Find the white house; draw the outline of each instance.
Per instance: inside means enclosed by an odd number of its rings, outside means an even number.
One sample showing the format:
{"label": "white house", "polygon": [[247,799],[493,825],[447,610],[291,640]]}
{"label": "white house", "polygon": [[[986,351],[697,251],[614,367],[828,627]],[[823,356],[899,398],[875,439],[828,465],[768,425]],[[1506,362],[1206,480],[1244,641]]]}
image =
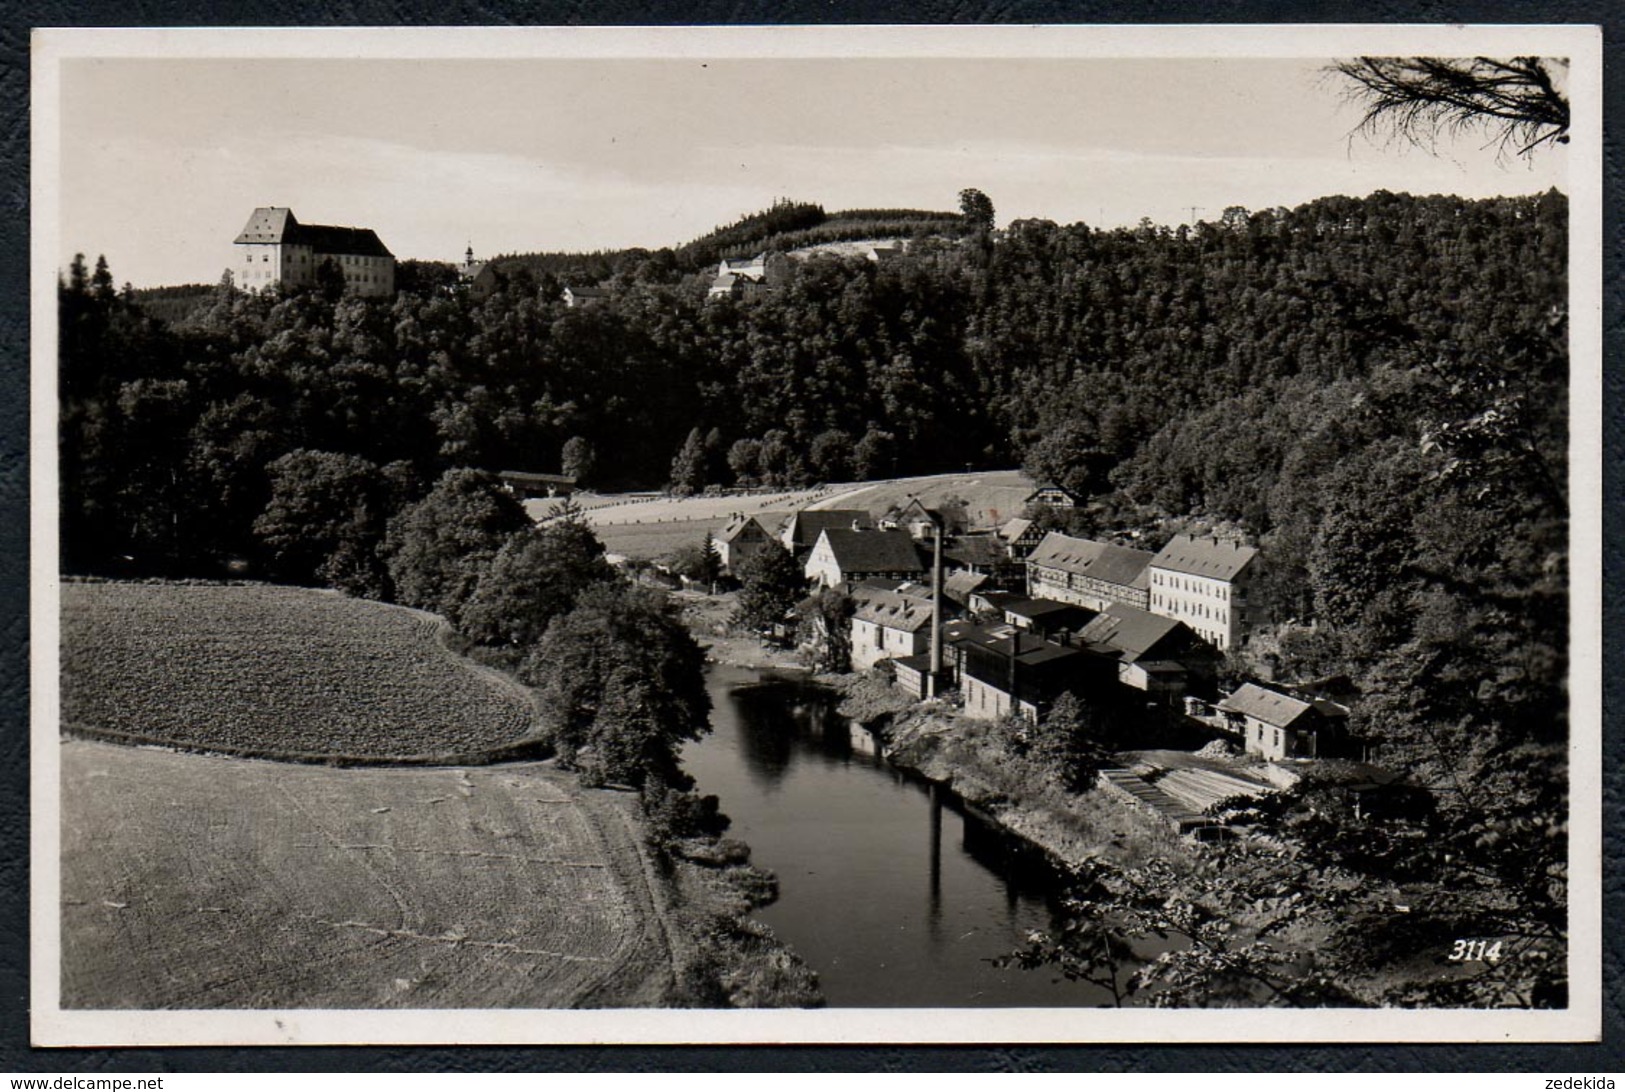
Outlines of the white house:
{"label": "white house", "polygon": [[925,575],[926,569],[914,540],[907,532],[830,528],[822,531],[806,561],[804,571],[808,580],[832,587],[843,583],[874,579],[895,580],[917,580]]}
{"label": "white house", "polygon": [[722,568],[732,573],[748,557],[769,548],[778,549],[780,545],[770,532],[753,516],[743,516],[735,519],[714,536],[713,540]]}
{"label": "white house", "polygon": [[932,613],[930,601],[893,592],[871,593],[854,613],[851,625],[851,658],[853,671],[867,670],[883,659],[899,659],[919,654],[929,648]]}
{"label": "white house", "polygon": [[1149,609],[1157,614],[1184,622],[1201,637],[1221,650],[1245,643],[1249,629],[1259,621],[1260,605],[1249,601],[1249,589],[1256,570],[1256,548],[1212,537],[1176,536],[1149,564]]}

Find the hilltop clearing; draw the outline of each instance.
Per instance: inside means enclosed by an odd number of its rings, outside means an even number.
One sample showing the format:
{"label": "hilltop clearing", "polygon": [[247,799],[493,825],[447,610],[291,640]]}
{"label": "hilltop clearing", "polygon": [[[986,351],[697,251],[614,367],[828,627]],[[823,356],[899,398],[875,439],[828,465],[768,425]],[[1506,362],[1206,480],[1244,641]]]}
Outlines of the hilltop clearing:
{"label": "hilltop clearing", "polygon": [[129,748],[83,739],[62,744],[62,999],[66,1008],[175,1008],[612,1007],[670,1004],[677,974],[663,891],[651,882],[631,794],[581,790],[573,778],[535,764],[479,769],[345,770]]}
{"label": "hilltop clearing", "polygon": [[[1034,485],[1018,470],[1000,470],[828,485],[812,489],[709,496],[674,497],[661,494],[582,495],[575,498],[586,513],[586,518],[610,552],[642,560],[658,558],[722,530],[735,515],[756,516],[773,532],[790,512],[801,509],[862,508],[876,517],[916,496],[933,508],[952,500],[964,500],[972,528],[993,528],[1018,515]],[[540,499],[525,502],[531,517],[541,519],[557,510],[560,500]]]}

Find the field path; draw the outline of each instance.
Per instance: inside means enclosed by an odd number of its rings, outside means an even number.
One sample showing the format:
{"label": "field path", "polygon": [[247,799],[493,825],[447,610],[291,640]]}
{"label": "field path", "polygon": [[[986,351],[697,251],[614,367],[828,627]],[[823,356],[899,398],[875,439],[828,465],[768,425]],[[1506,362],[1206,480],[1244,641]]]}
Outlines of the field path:
{"label": "field path", "polygon": [[669,1004],[675,980],[672,930],[666,924],[667,892],[641,849],[630,795],[584,789],[542,763],[473,768],[343,769],[217,757],[70,739],[62,742],[62,995],[65,1008],[326,1008],[631,1007]]}

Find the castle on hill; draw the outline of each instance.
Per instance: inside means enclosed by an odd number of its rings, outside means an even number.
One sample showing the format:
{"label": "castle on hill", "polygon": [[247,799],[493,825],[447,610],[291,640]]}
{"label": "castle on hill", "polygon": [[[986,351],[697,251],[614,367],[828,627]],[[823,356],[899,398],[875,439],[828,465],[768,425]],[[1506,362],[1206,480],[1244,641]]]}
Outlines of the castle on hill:
{"label": "castle on hill", "polygon": [[317,272],[326,262],[343,277],[346,289],[360,296],[392,297],[395,285],[395,258],[372,229],[301,224],[288,207],[258,207],[234,241],[234,259],[230,268],[238,287],[255,292],[275,285],[290,288],[317,284]]}

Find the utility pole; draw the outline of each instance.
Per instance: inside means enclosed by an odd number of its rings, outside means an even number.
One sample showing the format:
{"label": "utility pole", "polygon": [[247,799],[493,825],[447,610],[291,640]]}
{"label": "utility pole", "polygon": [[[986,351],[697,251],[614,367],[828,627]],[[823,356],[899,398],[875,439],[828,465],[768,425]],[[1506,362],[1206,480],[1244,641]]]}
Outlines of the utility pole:
{"label": "utility pole", "polygon": [[1204,211],[1205,207],[1195,206],[1187,206],[1191,216],[1191,221],[1192,225],[1197,224],[1196,214],[1200,211]]}
{"label": "utility pole", "polygon": [[933,698],[937,696],[943,669],[942,632],[943,565],[942,546],[943,529],[941,516],[927,511],[933,527],[932,607],[929,696]]}
{"label": "utility pole", "polygon": [[933,550],[931,596],[932,610],[929,672],[926,687],[926,698],[934,698],[938,695],[943,667],[942,631],[943,569],[943,521],[940,513],[929,509],[915,496],[904,510],[918,509],[931,523],[933,532]]}

